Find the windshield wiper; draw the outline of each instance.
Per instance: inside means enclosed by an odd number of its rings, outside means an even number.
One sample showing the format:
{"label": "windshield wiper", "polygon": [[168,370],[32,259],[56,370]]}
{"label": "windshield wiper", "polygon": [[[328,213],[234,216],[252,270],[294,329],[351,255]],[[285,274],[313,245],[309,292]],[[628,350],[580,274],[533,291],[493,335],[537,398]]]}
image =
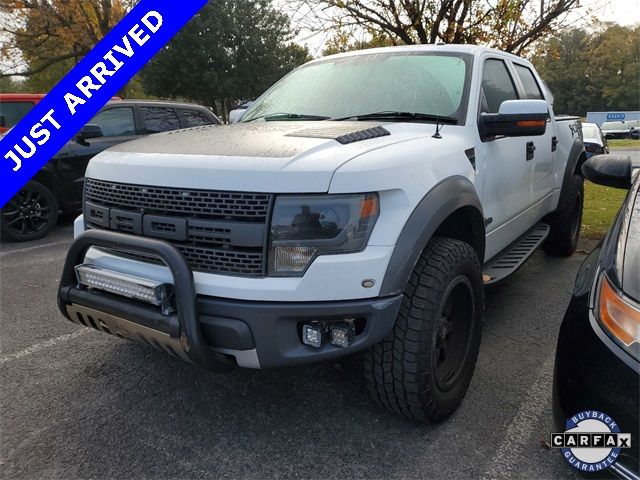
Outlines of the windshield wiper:
{"label": "windshield wiper", "polygon": [[247,122],[251,122],[255,120],[262,119],[266,121],[283,120],[327,120],[331,117],[326,116],[306,114],[290,113],[274,113],[256,117],[246,121]]}
{"label": "windshield wiper", "polygon": [[350,120],[369,120],[380,119],[384,120],[417,121],[424,121],[437,122],[445,124],[452,124],[454,125],[458,123],[458,119],[454,117],[431,114],[413,112],[391,111],[381,111],[372,113],[347,116],[333,119],[337,121]]}

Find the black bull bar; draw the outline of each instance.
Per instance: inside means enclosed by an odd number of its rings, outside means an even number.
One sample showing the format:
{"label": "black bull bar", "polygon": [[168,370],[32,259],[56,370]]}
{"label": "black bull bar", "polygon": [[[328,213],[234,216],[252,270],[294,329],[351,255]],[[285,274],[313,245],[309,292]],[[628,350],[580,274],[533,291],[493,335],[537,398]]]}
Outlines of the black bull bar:
{"label": "black bull bar", "polygon": [[[117,336],[145,343],[181,359],[209,368],[214,368],[220,365],[217,354],[206,345],[199,326],[196,304],[196,294],[193,274],[181,253],[169,243],[161,240],[101,230],[88,230],[77,237],[68,251],[58,291],[58,306],[64,316],[71,321]],[[175,312],[167,315],[163,314],[158,307],[98,290],[79,287],[74,268],[83,263],[87,252],[92,246],[112,250],[159,257],[170,270],[173,277]]]}

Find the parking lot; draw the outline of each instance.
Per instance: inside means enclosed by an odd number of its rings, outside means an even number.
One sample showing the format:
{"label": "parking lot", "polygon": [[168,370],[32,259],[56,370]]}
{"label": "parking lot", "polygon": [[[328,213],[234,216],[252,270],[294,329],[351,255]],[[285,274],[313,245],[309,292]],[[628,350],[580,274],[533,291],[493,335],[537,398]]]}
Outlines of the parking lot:
{"label": "parking lot", "polygon": [[292,369],[264,371],[237,370],[229,374],[212,373],[187,365],[148,348],[70,324],[58,312],[55,299],[57,280],[73,233],[68,223],[43,240],[26,244],[3,244],[1,256],[2,408],[2,451],[0,460],[4,478],[222,477],[231,478],[295,477],[316,478],[438,478],[565,478],[574,475],[557,451],[548,451],[539,444],[552,430],[550,399],[555,340],[576,272],[586,249],[563,261],[538,253],[510,281],[488,292],[484,337],[476,373],[462,407],[444,424],[433,427],[415,425],[393,417],[370,401],[362,379],[358,356],[339,364],[330,363]]}

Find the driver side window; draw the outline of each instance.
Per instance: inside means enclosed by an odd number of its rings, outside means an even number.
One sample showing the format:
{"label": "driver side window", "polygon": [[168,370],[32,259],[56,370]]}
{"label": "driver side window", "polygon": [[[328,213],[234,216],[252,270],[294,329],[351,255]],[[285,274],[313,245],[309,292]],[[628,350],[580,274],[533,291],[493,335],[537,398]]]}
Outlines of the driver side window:
{"label": "driver side window", "polygon": [[484,63],[481,90],[481,113],[498,113],[501,103],[507,100],[519,99],[515,85],[504,61],[496,59],[487,59]]}

